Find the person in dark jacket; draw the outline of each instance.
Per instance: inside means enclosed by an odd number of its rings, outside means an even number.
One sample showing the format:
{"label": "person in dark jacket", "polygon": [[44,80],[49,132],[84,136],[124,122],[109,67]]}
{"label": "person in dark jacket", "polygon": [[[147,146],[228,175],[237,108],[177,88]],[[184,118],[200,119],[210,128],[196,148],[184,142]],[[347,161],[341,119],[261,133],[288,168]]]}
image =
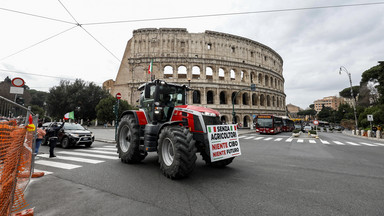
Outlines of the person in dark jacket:
{"label": "person in dark jacket", "polygon": [[58,134],[59,132],[63,127],[65,123],[64,121],[60,126],[59,126],[57,122],[54,122],[51,127],[50,127],[48,131],[50,147],[49,153],[50,151],[50,158],[55,157],[57,156],[54,153],[54,149],[56,146],[58,139]]}

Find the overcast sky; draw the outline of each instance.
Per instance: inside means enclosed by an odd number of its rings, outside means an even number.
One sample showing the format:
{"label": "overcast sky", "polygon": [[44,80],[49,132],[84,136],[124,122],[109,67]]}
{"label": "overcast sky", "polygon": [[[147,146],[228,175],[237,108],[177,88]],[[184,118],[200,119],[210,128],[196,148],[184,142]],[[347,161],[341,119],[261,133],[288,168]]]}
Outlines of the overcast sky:
{"label": "overcast sky", "polygon": [[[146,0],[137,1],[117,0],[63,0],[59,1],[49,0],[1,0],[0,8],[0,81],[7,77],[22,77],[30,88],[42,91],[48,91],[50,87],[58,85],[60,80],[78,78],[100,84],[109,79],[115,80],[127,41],[132,37],[132,31],[141,28],[186,28],[191,33],[199,33],[208,30],[217,31],[245,37],[269,46],[282,56],[284,61],[283,72],[285,83],[286,102],[306,108],[316,100],[328,96],[338,95],[339,91],[349,86],[348,75],[344,72],[339,76],[339,66],[344,66],[351,73],[353,85],[359,85],[362,73],[384,59],[384,1],[376,0],[369,1],[359,0],[273,0],[269,1],[255,0],[196,0],[192,1]],[[146,19],[246,12],[256,12],[258,11],[275,11],[239,15],[163,20],[139,21],[108,24],[86,25],[88,23],[141,20]],[[303,10],[276,11],[278,10],[357,4],[366,4],[368,3],[383,3],[373,5]],[[80,23],[86,31],[72,23]],[[38,15],[42,17],[31,16],[26,14]],[[96,42],[95,37],[103,46]]]}

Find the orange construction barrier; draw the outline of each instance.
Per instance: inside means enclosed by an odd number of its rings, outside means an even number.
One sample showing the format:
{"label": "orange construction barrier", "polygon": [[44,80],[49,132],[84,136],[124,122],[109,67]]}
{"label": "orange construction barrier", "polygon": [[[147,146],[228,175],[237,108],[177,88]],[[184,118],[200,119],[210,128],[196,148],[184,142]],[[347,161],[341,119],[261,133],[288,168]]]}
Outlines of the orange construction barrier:
{"label": "orange construction barrier", "polygon": [[[0,215],[11,215],[11,213],[19,211],[28,206],[25,201],[24,196],[24,192],[30,180],[32,163],[32,149],[34,138],[34,131],[27,131],[26,126],[18,126],[15,120],[6,121],[0,122],[0,197]],[[28,214],[32,211],[33,216],[33,209],[27,210]]]}

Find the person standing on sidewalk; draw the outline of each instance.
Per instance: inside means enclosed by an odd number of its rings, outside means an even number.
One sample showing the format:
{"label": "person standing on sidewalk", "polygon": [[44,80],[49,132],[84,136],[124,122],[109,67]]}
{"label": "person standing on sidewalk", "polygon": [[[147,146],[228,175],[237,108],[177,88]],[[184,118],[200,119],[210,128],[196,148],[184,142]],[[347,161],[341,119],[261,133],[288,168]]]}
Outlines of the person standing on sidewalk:
{"label": "person standing on sidewalk", "polygon": [[65,121],[63,121],[63,123],[59,126],[57,122],[53,123],[53,125],[49,128],[48,132],[49,136],[50,150],[49,149],[50,154],[50,158],[56,157],[56,155],[54,153],[54,149],[56,146],[58,139],[58,134],[59,132],[63,127],[65,123]]}
{"label": "person standing on sidewalk", "polygon": [[37,153],[38,154],[40,146],[43,140],[45,135],[46,135],[46,131],[42,129],[42,123],[40,123],[38,124],[37,133],[36,144],[35,149],[35,159],[39,159],[37,158],[36,157]]}

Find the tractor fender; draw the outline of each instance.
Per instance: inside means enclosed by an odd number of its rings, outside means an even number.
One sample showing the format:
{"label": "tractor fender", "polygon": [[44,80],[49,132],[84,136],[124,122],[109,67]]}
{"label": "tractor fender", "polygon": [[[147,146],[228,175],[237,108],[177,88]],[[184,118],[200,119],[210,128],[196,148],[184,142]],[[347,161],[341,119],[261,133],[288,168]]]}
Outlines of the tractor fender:
{"label": "tractor fender", "polygon": [[172,125],[177,125],[182,124],[185,122],[183,121],[170,121],[172,122],[167,122],[162,125],[161,126],[158,131],[158,134],[157,136],[158,138],[161,132],[164,127]]}
{"label": "tractor fender", "polygon": [[148,124],[148,122],[145,114],[144,111],[138,110],[127,110],[123,112],[120,117],[119,120],[124,116],[127,115],[133,115],[138,123],[140,124],[138,125],[144,125]]}

